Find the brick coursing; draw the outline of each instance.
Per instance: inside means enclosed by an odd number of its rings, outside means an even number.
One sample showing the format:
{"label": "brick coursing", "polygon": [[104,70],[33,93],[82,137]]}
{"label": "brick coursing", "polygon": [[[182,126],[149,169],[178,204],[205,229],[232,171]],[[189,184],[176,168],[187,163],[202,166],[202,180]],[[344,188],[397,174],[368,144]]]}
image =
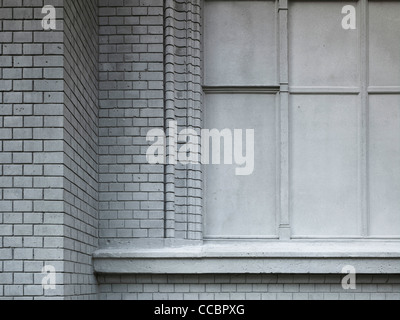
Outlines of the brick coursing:
{"label": "brick coursing", "polygon": [[[97,8],[96,1],[56,0],[49,1],[35,0],[13,1],[1,0],[0,5],[0,73],[0,132],[1,155],[0,160],[0,254],[0,296],[17,299],[68,298],[95,298],[97,291],[96,282],[90,256],[98,246],[97,226],[98,202],[97,171],[98,117]],[[41,24],[43,16],[42,9],[44,5],[53,5],[56,9],[56,30],[44,31]],[[46,265],[54,266],[57,273],[55,290],[43,290],[41,269]]]}
{"label": "brick coursing", "polygon": [[164,79],[163,28],[163,0],[141,1],[137,0],[115,1],[99,0],[100,83],[99,144],[99,180],[100,184],[99,235],[104,246],[108,241],[143,238],[164,238],[164,165],[147,165],[146,155],[147,147],[146,134],[152,128],[164,128],[164,96],[163,83]]}
{"label": "brick coursing", "polygon": [[[43,0],[0,0],[0,6],[0,241],[0,296],[14,298],[40,298],[46,295],[60,297],[64,295],[63,276],[65,266],[62,260],[64,253],[64,213],[63,190],[64,186],[63,171],[63,118],[64,114],[63,97],[63,1],[57,0],[45,1],[57,8],[57,31],[43,31],[41,24]],[[44,276],[40,274],[45,264],[52,264],[58,272],[57,281],[60,285],[53,291],[45,293],[40,283]]]}
{"label": "brick coursing", "polygon": [[99,276],[99,298],[111,300],[115,299],[120,300],[214,300],[284,300],[400,300],[400,276],[393,276],[362,275],[357,277],[357,290],[344,290],[341,284],[342,278],[338,275],[219,275],[152,275],[139,275],[135,276],[129,275],[122,276],[114,275]]}
{"label": "brick coursing", "polygon": [[102,246],[114,242],[119,243],[133,239],[156,238],[201,239],[201,189],[200,168],[191,168],[159,165],[149,165],[145,156],[149,144],[146,140],[147,133],[150,129],[167,127],[170,120],[177,120],[182,127],[200,128],[201,115],[200,110],[201,97],[200,76],[200,9],[199,0],[189,4],[185,2],[153,0],[143,1],[113,1],[99,0],[100,62],[100,108],[99,131],[100,227],[99,232]]}
{"label": "brick coursing", "polygon": [[97,0],[67,0],[64,5],[64,58],[64,106],[64,196],[65,206],[64,229],[64,250],[65,269],[64,280],[66,284],[64,296],[83,299],[96,297],[97,289],[91,258],[93,253],[98,247],[98,23]]}
{"label": "brick coursing", "polygon": [[[178,125],[178,132],[185,128],[193,129],[199,133],[202,126],[202,118],[201,107],[202,99],[201,76],[201,1],[166,1],[166,36],[165,40],[166,60],[166,127],[169,121],[176,121]],[[166,179],[173,194],[171,199],[167,199],[167,212],[168,216],[167,231],[172,232],[176,239],[202,240],[202,217],[201,213],[202,197],[201,165],[195,164],[179,164],[169,169]]]}

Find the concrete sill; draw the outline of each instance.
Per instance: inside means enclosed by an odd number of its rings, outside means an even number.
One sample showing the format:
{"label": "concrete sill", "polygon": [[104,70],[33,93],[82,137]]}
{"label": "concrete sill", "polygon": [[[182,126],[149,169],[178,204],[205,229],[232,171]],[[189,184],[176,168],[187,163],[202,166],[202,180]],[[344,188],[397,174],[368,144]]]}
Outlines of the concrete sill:
{"label": "concrete sill", "polygon": [[95,272],[101,274],[338,274],[342,273],[343,267],[350,265],[355,267],[358,274],[400,274],[400,241],[362,242],[292,242],[240,243],[221,244],[215,243],[208,243],[203,245],[174,248],[136,249],[118,248],[102,249],[95,252],[93,257]]}

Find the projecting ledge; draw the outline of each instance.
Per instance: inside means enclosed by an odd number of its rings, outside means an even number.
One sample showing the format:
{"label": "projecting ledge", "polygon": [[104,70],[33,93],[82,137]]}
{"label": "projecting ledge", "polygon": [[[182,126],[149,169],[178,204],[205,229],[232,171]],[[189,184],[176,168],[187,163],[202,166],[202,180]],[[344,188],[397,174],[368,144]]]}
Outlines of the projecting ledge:
{"label": "projecting ledge", "polygon": [[400,242],[390,242],[329,243],[325,242],[317,243],[313,242],[267,243],[225,244],[208,243],[201,246],[195,246],[175,248],[149,249],[130,249],[114,248],[98,250],[93,256],[95,272],[102,274],[338,274],[342,273],[344,267],[349,265],[355,267],[358,274],[400,274]]}

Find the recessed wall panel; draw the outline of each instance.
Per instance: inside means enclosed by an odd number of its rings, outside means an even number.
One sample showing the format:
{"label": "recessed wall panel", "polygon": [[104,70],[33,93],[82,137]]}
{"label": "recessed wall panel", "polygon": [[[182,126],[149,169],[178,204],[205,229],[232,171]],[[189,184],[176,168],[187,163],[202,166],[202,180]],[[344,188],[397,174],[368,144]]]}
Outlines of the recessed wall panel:
{"label": "recessed wall panel", "polygon": [[204,51],[205,85],[272,85],[277,83],[277,58],[275,1],[205,1],[205,22]]}
{"label": "recessed wall panel", "polygon": [[370,146],[369,144],[370,156],[369,166],[370,174],[370,232],[372,236],[400,236],[400,95],[372,95],[370,98]]}
{"label": "recessed wall panel", "polygon": [[356,13],[359,13],[356,2],[328,1],[291,1],[289,9],[289,46],[290,54],[289,59],[290,81],[291,86],[336,86],[343,87],[347,86],[354,87],[359,85],[359,27],[355,30],[345,30],[342,26],[342,20],[345,16],[342,12],[344,5],[353,5],[356,9]]}
{"label": "recessed wall panel", "polygon": [[[276,235],[276,114],[275,95],[221,94],[208,94],[205,100],[205,128],[222,130],[227,129],[254,129],[255,134],[254,145],[254,171],[248,176],[237,176],[235,171],[238,166],[234,160],[232,165],[204,165],[206,186],[205,187],[205,233],[207,237],[266,237]],[[248,150],[243,147],[243,154]],[[235,142],[234,148],[238,147]]]}
{"label": "recessed wall panel", "polygon": [[358,117],[357,96],[323,95],[296,95],[291,97],[291,177],[291,203],[293,236],[344,237],[360,235],[360,226],[358,167],[359,144],[358,139]]}
{"label": "recessed wall panel", "polygon": [[369,39],[370,61],[370,86],[400,86],[400,1],[370,1],[369,8],[370,21],[369,22]]}

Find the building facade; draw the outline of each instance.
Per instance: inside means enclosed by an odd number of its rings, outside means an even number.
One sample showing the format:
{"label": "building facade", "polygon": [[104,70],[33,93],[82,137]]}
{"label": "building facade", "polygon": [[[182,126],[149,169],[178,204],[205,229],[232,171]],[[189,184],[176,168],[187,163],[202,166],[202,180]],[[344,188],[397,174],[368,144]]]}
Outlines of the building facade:
{"label": "building facade", "polygon": [[[400,299],[400,36],[400,5],[397,1],[199,0],[0,0],[0,297],[6,299],[214,299]],[[254,130],[254,156],[249,174],[237,174],[250,147],[239,137],[222,134],[224,148],[235,138],[234,154],[224,153],[225,165],[177,161],[177,151],[192,145],[201,129]],[[165,131],[165,161],[152,165],[148,156],[150,130]],[[200,150],[193,147],[190,154],[200,157]]]}

